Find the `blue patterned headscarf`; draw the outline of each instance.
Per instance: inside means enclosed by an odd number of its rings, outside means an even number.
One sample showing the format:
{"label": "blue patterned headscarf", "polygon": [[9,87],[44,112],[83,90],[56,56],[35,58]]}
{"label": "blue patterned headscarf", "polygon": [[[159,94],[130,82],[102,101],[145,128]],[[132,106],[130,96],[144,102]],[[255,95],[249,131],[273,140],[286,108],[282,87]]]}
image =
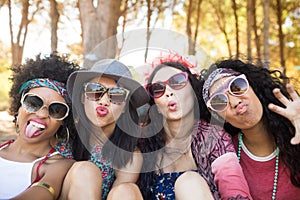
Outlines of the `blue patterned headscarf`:
{"label": "blue patterned headscarf", "polygon": [[22,94],[23,92],[33,88],[42,87],[46,87],[54,90],[58,92],[65,100],[67,104],[70,104],[71,102],[67,93],[67,91],[64,83],[52,79],[46,78],[39,78],[35,79],[29,80],[26,82],[20,87],[19,94]]}

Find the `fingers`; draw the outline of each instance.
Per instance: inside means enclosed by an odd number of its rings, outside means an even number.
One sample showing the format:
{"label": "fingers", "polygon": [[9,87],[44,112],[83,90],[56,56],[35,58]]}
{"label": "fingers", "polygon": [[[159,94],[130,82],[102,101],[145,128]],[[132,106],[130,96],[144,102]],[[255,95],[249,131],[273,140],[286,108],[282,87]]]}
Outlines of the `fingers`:
{"label": "fingers", "polygon": [[287,84],[286,88],[287,86],[287,90],[293,100],[296,100],[300,98],[299,96],[292,85],[291,84]]}
{"label": "fingers", "polygon": [[273,93],[275,96],[282,104],[286,105],[290,102],[289,101],[281,92],[279,88],[275,88],[273,91]]}
{"label": "fingers", "polygon": [[268,107],[269,109],[274,112],[287,118],[288,118],[288,114],[286,109],[271,103],[268,105]]}

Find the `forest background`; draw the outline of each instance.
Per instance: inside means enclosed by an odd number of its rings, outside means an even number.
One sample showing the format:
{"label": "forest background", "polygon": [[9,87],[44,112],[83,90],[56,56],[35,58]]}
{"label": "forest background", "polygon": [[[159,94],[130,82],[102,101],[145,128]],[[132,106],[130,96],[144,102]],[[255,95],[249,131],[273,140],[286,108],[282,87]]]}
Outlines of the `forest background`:
{"label": "forest background", "polygon": [[[125,33],[132,32],[145,38],[145,47],[151,46],[151,37],[155,37],[154,30],[159,29],[164,29],[162,41],[174,33],[189,39],[185,42],[187,46],[181,53],[185,55],[197,55],[199,45],[212,61],[225,57],[242,57],[268,68],[280,71],[291,78],[292,82],[299,91],[300,85],[299,79],[300,73],[300,0],[153,0],[48,0],[0,0],[0,22],[1,26],[0,39],[0,84],[2,88],[0,92],[0,110],[7,110],[9,101],[8,92],[11,84],[9,80],[11,73],[8,69],[10,65],[19,65],[27,58],[33,57],[39,53],[49,53],[55,51],[66,54],[75,59],[83,66],[90,66],[89,60],[93,51],[99,58],[119,58],[127,38]],[[140,57],[146,62],[151,53],[146,49]],[[196,62],[200,59],[196,56]],[[175,38],[174,43],[178,42]],[[208,66],[200,66],[204,68]]]}

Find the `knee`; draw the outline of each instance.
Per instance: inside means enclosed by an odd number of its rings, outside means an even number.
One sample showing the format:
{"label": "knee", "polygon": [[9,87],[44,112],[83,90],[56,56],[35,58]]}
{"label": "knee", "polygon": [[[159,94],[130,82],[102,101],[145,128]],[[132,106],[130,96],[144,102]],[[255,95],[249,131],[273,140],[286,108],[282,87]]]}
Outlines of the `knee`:
{"label": "knee", "polygon": [[112,188],[111,191],[110,191],[107,199],[110,200],[116,200],[120,199],[127,200],[141,200],[143,199],[140,191],[137,185],[133,183],[123,183],[119,185]]}
{"label": "knee", "polygon": [[74,184],[79,181],[81,183],[85,182],[82,180],[91,180],[96,179],[101,182],[102,182],[102,175],[101,171],[94,163],[87,161],[81,161],[79,162],[75,162],[67,174],[66,179],[68,181]]}
{"label": "knee", "polygon": [[211,193],[207,183],[204,179],[199,173],[191,171],[188,171],[179,176],[175,183],[174,188],[176,199],[212,199],[211,197]]}

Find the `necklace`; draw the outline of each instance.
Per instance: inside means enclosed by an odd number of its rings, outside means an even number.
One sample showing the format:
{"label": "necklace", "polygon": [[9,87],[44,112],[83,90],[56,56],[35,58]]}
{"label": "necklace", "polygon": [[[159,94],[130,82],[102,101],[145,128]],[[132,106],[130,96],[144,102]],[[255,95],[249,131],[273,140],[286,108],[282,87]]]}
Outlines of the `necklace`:
{"label": "necklace", "polygon": [[[274,180],[273,185],[272,196],[272,200],[275,200],[276,196],[277,189],[278,175],[279,159],[279,149],[277,146],[276,150],[276,154],[275,169]],[[238,150],[237,155],[239,163],[240,161],[241,154],[242,142],[243,135],[241,132],[239,135],[238,146]]]}

